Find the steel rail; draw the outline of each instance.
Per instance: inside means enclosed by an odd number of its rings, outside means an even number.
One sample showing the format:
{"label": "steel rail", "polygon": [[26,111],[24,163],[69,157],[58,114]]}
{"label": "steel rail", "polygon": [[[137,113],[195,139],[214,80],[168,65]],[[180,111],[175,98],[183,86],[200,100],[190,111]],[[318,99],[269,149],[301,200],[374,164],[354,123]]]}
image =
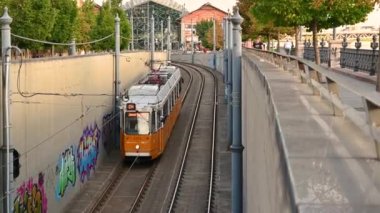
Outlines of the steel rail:
{"label": "steel rail", "polygon": [[207,207],[207,212],[210,213],[212,209],[212,199],[214,183],[214,174],[215,158],[216,128],[217,117],[218,91],[218,82],[213,72],[207,67],[198,65],[198,67],[201,67],[208,71],[213,77],[214,81],[214,96],[213,113],[213,117],[212,138],[211,153],[210,172],[209,187]]}
{"label": "steel rail", "polygon": [[196,106],[194,114],[190,128],[189,135],[188,133],[188,138],[186,142],[186,146],[181,163],[181,164],[178,176],[175,187],[173,193],[168,212],[172,212],[176,198],[179,187],[179,186],[183,172],[184,167],[186,160],[190,143],[192,136],[196,120],[197,117],[201,99],[204,88],[205,79],[203,75],[199,72],[198,72],[201,76],[202,80],[200,85],[200,89],[196,104],[195,106]]}
{"label": "steel rail", "polygon": [[[101,212],[109,201],[110,198],[120,184],[122,179],[126,176],[133,167],[138,158],[137,156],[134,160],[130,166],[127,171],[122,168],[122,160],[120,160],[107,185],[100,195],[96,200],[85,212]],[[142,185],[140,188],[138,193],[129,211],[130,212],[136,212],[138,207],[143,199],[144,193],[147,189],[149,187],[149,183],[153,176],[154,172],[158,165],[158,161],[157,160],[153,166],[150,169],[146,176]],[[193,77],[188,70],[182,70],[187,72],[190,77],[189,82],[186,88],[182,97],[183,102],[186,98],[193,81]]]}
{"label": "steel rail", "polygon": [[[139,192],[134,201],[129,211],[129,213],[136,212],[139,206],[143,199],[144,192],[147,190],[148,186],[149,180],[151,180],[153,173],[149,173],[146,177],[142,186],[139,190]],[[183,102],[186,98],[191,85],[192,85],[193,79],[193,77],[188,70],[184,70],[183,71],[187,72],[190,77],[190,79],[187,87],[182,98],[182,100]]]}
{"label": "steel rail", "polygon": [[[212,76],[214,80],[214,92],[213,115],[212,139],[211,147],[210,170],[209,185],[207,207],[207,212],[211,212],[212,204],[212,194],[214,180],[215,148],[216,123],[217,105],[217,83],[215,75],[207,68],[199,66],[195,66],[191,64],[181,63],[181,64],[193,69],[197,71],[201,75],[202,79],[201,86],[200,84],[201,89],[199,92],[199,94],[192,122],[191,127],[186,145],[185,151],[183,156],[181,165],[176,184],[168,211],[168,212],[172,212],[174,208],[174,204],[177,198],[178,190],[181,181],[183,177],[183,172],[185,165],[192,135],[199,109],[204,87],[205,78],[203,74],[199,71],[199,67],[209,72]],[[179,63],[176,64],[178,67]]]}

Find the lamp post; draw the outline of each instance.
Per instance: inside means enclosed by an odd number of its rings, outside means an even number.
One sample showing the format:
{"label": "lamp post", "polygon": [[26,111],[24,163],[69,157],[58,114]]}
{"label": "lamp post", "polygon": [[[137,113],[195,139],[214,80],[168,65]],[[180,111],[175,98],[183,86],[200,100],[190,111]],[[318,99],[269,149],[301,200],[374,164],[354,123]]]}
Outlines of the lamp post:
{"label": "lamp post", "polygon": [[241,37],[241,23],[243,22],[243,18],[240,16],[237,5],[234,8],[234,13],[231,19],[233,26],[233,69],[232,82],[233,80],[232,89],[232,107],[233,119],[232,124],[233,128],[232,145],[230,146],[232,154],[232,212],[237,213],[242,212],[242,184],[243,180],[242,175],[242,154],[244,147],[242,146],[241,133],[241,58],[242,54]]}
{"label": "lamp post", "polygon": [[10,93],[9,88],[9,69],[11,41],[11,30],[10,25],[12,22],[12,18],[8,14],[8,9],[5,7],[3,15],[0,19],[1,25],[2,56],[3,63],[2,64],[2,71],[3,75],[1,75],[2,85],[1,87],[2,91],[0,94],[2,95],[1,99],[2,103],[2,109],[1,117],[2,127],[0,131],[2,133],[3,143],[1,155],[2,155],[2,162],[5,167],[1,166],[3,183],[2,184],[2,194],[6,196],[3,202],[3,207],[2,211],[11,213],[11,178],[10,173],[11,169],[10,142],[10,116],[11,114],[9,108],[9,97]]}

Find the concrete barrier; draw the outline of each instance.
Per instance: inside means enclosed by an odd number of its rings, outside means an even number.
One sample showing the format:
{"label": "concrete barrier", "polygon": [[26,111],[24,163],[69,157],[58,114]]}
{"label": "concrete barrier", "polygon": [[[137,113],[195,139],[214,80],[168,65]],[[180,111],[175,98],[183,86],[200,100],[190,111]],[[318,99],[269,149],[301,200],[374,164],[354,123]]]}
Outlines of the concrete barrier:
{"label": "concrete barrier", "polygon": [[[210,67],[210,68],[214,69],[214,54],[212,53],[195,53],[194,56],[194,63]],[[191,63],[192,61],[192,55],[190,54],[183,54],[178,52],[177,54],[173,54],[171,59],[174,61],[184,62]],[[216,66],[216,70],[219,72],[223,73],[223,52],[217,52],[215,60]]]}
{"label": "concrete barrier", "polygon": [[244,201],[244,212],[295,212],[290,201],[291,197],[289,194],[289,182],[287,172],[287,167],[283,151],[281,146],[282,136],[278,125],[277,116],[272,100],[271,90],[265,77],[251,61],[243,58],[242,69],[242,109],[242,139],[244,148],[243,163],[244,173],[243,177]]}

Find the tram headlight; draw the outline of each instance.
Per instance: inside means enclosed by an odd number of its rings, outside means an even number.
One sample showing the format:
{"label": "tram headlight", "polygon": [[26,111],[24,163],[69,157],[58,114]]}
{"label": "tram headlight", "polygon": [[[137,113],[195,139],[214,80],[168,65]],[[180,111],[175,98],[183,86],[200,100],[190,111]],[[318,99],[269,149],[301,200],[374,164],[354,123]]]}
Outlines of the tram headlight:
{"label": "tram headlight", "polygon": [[136,145],[135,148],[137,150],[139,150],[140,146],[138,145]]}

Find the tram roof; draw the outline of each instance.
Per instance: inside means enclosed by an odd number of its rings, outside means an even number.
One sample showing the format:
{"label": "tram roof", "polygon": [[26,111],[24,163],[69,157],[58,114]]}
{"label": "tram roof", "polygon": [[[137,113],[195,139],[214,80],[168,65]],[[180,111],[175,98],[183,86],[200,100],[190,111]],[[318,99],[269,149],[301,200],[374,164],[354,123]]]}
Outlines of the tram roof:
{"label": "tram roof", "polygon": [[128,94],[131,96],[156,96],[159,90],[159,85],[145,84],[137,84],[139,85],[134,85],[128,90]]}
{"label": "tram roof", "polygon": [[128,10],[137,6],[142,5],[149,2],[153,2],[159,4],[177,11],[182,12],[183,8],[184,8],[183,5],[180,4],[174,0],[131,0],[127,2],[126,1],[125,6],[124,4],[126,10]]}

